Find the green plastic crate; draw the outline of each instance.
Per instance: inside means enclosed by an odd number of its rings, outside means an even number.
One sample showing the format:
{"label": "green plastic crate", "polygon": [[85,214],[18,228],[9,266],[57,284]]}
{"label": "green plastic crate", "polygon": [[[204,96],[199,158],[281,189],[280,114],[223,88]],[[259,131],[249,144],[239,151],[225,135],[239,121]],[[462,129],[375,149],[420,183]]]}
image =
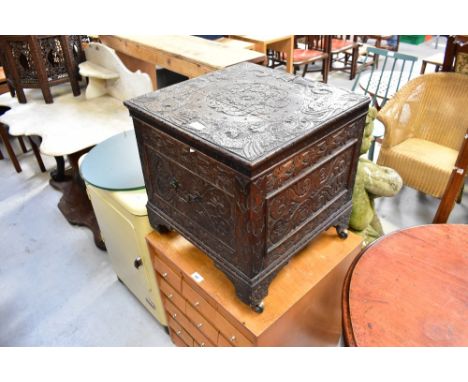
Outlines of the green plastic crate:
{"label": "green plastic crate", "polygon": [[425,41],[425,35],[401,35],[400,38],[400,42],[403,42],[415,45],[418,45]]}

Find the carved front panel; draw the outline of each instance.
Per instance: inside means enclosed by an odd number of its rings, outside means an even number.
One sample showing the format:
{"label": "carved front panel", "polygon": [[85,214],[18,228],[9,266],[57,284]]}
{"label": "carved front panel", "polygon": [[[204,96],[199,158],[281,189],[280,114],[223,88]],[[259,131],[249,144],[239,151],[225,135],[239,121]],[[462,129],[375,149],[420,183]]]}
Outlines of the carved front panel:
{"label": "carved front panel", "polygon": [[156,129],[143,122],[135,120],[135,124],[141,137],[141,140],[145,142],[145,145],[152,148],[166,157],[172,159],[182,167],[203,179],[228,194],[232,196],[235,185],[234,179],[235,173],[232,169],[214,160],[202,153]]}
{"label": "carved front panel", "polygon": [[164,210],[164,204],[176,209],[187,219],[191,219],[206,230],[210,231],[214,237],[227,244],[232,248],[234,240],[233,198],[194,174],[189,172],[170,159],[156,152],[147,146],[148,150],[152,151],[149,156],[150,160],[149,165],[155,175],[151,177],[152,191],[151,199]]}

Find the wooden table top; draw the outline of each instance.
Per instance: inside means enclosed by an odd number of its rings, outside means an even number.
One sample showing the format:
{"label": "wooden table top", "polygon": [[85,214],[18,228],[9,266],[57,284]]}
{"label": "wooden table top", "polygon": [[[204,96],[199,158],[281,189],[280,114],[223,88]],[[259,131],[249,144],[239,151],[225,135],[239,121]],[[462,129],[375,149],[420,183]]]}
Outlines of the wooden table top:
{"label": "wooden table top", "polygon": [[247,35],[235,35],[238,37],[254,42],[260,42],[265,43],[267,44],[289,39],[293,38],[293,35],[285,35],[265,34],[251,34]]}
{"label": "wooden table top", "polygon": [[[348,274],[344,290],[344,335],[348,344],[358,346],[468,346],[468,225],[446,225],[438,224],[410,228],[387,235],[368,248],[355,263],[354,268]],[[346,283],[350,284],[347,294]]]}
{"label": "wooden table top", "polygon": [[[119,35],[114,37],[123,41],[135,43],[150,49],[162,51],[186,60],[216,69],[224,68],[241,62],[262,60],[265,55],[254,51],[225,45],[218,42],[188,35],[161,35],[147,36]],[[154,64],[161,64],[159,61]]]}

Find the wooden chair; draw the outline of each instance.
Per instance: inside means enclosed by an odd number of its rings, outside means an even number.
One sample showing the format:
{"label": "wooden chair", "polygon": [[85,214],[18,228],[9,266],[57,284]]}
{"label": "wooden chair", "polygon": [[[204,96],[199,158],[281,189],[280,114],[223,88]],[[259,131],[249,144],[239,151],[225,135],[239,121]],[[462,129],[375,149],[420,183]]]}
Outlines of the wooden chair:
{"label": "wooden chair", "polygon": [[[308,71],[309,65],[319,61],[323,61],[319,70],[322,72],[322,81],[327,84],[329,69],[329,54],[326,52],[328,48],[329,42],[328,36],[301,35],[303,36],[294,36],[294,44],[293,61],[294,73],[295,75],[300,66],[305,65],[302,74],[303,78]],[[271,66],[273,67],[286,64],[286,57],[284,53],[282,54],[278,52],[271,52],[270,55],[272,62]],[[299,47],[299,40],[302,40],[302,47]]]}
{"label": "wooden chair", "polygon": [[446,48],[442,67],[442,71],[447,72],[456,72],[464,74],[468,74],[468,36],[458,35],[450,35],[448,39]]}
{"label": "wooden chair", "polygon": [[468,85],[468,76],[457,73],[443,73],[439,72],[419,76],[408,83],[382,108],[377,117],[385,126],[385,134],[377,163],[394,169],[400,174],[406,185],[442,200],[433,222],[438,223],[445,223],[462,189],[464,179],[468,166],[468,115],[465,111]]}
{"label": "wooden chair", "polygon": [[[0,138],[4,145],[6,149],[15,169],[17,173],[20,173],[22,170],[14,150],[11,144],[10,139],[13,137],[9,135],[8,130],[8,126],[0,122]],[[41,172],[45,172],[46,170],[39,151],[38,145],[35,141],[35,138],[27,136],[37,161],[40,168]],[[22,137],[18,135],[17,139],[24,154],[28,151]],[[0,106],[0,116],[5,111],[4,107]],[[0,160],[4,159],[3,154],[0,149]]]}
{"label": "wooden chair", "polygon": [[[359,44],[357,35],[331,35],[327,52],[330,58],[330,71],[335,70],[349,71],[351,80],[355,78],[357,70],[357,64],[359,53]],[[333,65],[340,62],[341,66]]]}
{"label": "wooden chair", "polygon": [[[384,49],[368,47],[364,65],[368,59],[374,60],[370,71],[360,71],[357,76],[351,90],[355,91],[358,86],[363,90],[365,94],[369,94],[372,99],[372,106],[380,110],[385,104],[404,84],[410,80],[417,57],[399,53],[392,52]],[[376,70],[378,56],[385,57],[383,64],[380,70]]]}
{"label": "wooden chair", "polygon": [[[359,71],[354,83],[352,90],[354,91],[359,87],[363,92],[371,97],[371,105],[380,110],[391,97],[410,79],[417,57],[392,52],[387,50],[371,47],[367,47],[367,54],[362,65],[365,67],[369,61],[371,65],[370,71]],[[375,142],[380,141],[384,132],[383,129],[376,126],[373,132],[373,138],[368,153],[369,160],[373,160],[375,148]],[[381,70],[376,70],[379,56],[385,57]],[[405,66],[409,69],[405,73]]]}
{"label": "wooden chair", "polygon": [[[383,49],[391,51],[398,52],[399,49],[400,37],[399,35],[359,35],[360,43],[358,61],[357,66],[357,70],[361,70],[375,63],[376,68],[378,68],[378,56],[374,57],[371,54],[371,57],[367,57],[368,56],[367,47],[373,47]],[[362,62],[361,58],[367,58],[368,59]],[[369,45],[371,41],[374,45]]]}

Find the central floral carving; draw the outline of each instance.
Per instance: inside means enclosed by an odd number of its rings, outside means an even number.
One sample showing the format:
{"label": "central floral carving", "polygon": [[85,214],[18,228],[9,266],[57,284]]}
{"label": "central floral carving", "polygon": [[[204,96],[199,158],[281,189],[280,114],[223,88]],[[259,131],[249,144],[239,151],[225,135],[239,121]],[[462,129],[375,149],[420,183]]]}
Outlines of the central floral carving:
{"label": "central floral carving", "polygon": [[209,93],[206,98],[207,105],[218,112],[231,116],[258,115],[263,115],[288,106],[288,93],[282,89],[269,84],[255,83],[242,83],[225,86],[222,86]]}

